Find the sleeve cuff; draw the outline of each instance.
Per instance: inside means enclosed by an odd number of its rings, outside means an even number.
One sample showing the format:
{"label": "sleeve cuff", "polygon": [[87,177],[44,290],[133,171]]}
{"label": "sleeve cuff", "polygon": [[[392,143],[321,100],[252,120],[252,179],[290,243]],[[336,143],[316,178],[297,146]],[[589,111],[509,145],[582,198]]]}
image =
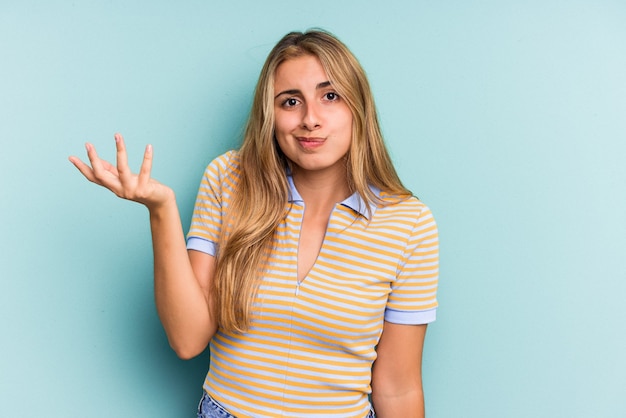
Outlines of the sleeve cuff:
{"label": "sleeve cuff", "polygon": [[216,254],[216,245],[214,242],[206,240],[201,238],[195,237],[190,237],[187,241],[187,250],[193,250],[205,253],[215,257]]}
{"label": "sleeve cuff", "polygon": [[436,308],[420,311],[401,311],[387,308],[384,317],[385,321],[396,324],[411,325],[416,325],[427,324],[436,321]]}

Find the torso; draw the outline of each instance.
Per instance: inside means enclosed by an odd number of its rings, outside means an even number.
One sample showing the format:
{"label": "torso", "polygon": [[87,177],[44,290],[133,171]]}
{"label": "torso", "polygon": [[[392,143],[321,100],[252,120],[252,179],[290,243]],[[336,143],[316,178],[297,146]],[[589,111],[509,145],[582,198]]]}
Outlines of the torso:
{"label": "torso", "polygon": [[298,282],[302,282],[313,266],[318,256],[323,243],[331,211],[326,214],[317,215],[305,209],[303,220],[300,233],[300,237],[298,246],[297,277]]}
{"label": "torso", "polygon": [[[251,329],[243,334],[218,331],[211,342],[211,361],[204,387],[219,402],[239,416],[366,417],[370,409],[369,399],[372,365],[376,357],[376,348],[388,310],[402,323],[421,323],[421,312],[436,308],[436,229],[430,211],[414,198],[379,207],[368,217],[357,198],[320,206],[319,196],[301,196],[291,182],[286,216],[276,229],[273,244],[255,300]],[[232,187],[238,180],[238,166],[231,153],[214,161],[208,169],[199,191],[199,203],[193,217],[190,238],[203,242],[216,241],[231,198]]]}

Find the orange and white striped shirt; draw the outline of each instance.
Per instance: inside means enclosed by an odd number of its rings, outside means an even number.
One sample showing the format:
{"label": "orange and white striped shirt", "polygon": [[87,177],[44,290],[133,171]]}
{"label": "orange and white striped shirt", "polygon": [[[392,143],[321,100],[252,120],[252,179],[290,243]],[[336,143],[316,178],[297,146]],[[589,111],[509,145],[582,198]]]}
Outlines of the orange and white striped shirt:
{"label": "orange and white striped shirt", "polygon": [[[414,197],[385,206],[373,207],[369,216],[364,202],[357,193],[336,206],[331,215],[322,247],[313,267],[301,283],[297,282],[297,253],[300,229],[305,207],[292,181],[288,176],[290,188],[288,213],[275,232],[272,252],[254,304],[254,313],[249,331],[243,334],[218,331],[210,343],[210,367],[204,385],[206,391],[234,415],[241,417],[364,417],[370,412],[371,371],[384,321],[402,324],[424,324],[435,320],[438,271],[438,236],[435,221],[429,209]],[[221,223],[239,178],[239,157],[234,150],[214,160],[207,168],[200,186],[188,237],[188,248],[215,255]],[[385,192],[378,195],[385,200]]]}

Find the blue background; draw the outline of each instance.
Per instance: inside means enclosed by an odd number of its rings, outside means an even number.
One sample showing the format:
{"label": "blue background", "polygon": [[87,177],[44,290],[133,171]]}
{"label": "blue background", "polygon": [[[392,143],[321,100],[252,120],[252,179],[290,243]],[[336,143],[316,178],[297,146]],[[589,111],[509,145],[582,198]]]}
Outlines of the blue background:
{"label": "blue background", "polygon": [[237,146],[261,64],[272,46],[285,32],[317,26],[333,31],[355,52],[370,76],[389,149],[405,184],[433,209],[440,226],[441,252],[440,308],[437,322],[428,329],[423,371],[429,418],[483,417],[626,417],[626,80],[626,3],[622,1],[236,1],[0,1],[0,216],[0,416],[193,417],[208,362],[208,354],[184,363],[169,348],[155,311],[152,288],[151,245],[146,210],[87,183],[67,160],[69,154],[84,156],[83,142],[92,141],[105,158],[114,158],[113,132],[125,134],[133,168],[137,169],[146,143],[155,145],[154,177],[176,189],[184,225],[188,225],[196,190],[205,165],[218,154]]}

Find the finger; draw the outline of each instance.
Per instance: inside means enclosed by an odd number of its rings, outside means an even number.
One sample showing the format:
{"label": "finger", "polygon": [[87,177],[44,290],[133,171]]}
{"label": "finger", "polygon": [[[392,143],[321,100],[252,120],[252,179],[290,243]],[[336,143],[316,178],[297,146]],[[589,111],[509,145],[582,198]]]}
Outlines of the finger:
{"label": "finger", "polygon": [[103,160],[100,160],[102,164],[103,168],[112,174],[117,177],[119,177],[119,173],[117,167],[113,165],[107,161]]}
{"label": "finger", "polygon": [[95,148],[92,144],[88,143],[86,145],[87,152],[91,165],[91,170],[94,179],[92,181],[107,188],[117,194],[119,194],[120,184],[118,176],[105,167],[112,165],[111,164],[99,158]]}
{"label": "finger", "polygon": [[147,185],[150,179],[153,159],[153,148],[151,144],[147,145],[144,153],[144,157],[142,163],[139,174],[139,178],[138,180],[140,187]]}
{"label": "finger", "polygon": [[97,154],[95,147],[91,143],[86,143],[85,146],[87,153],[88,158],[91,165],[91,172],[93,173],[94,179],[93,181],[100,184],[99,180],[102,176],[103,169],[101,161]]}
{"label": "finger", "polygon": [[116,133],[114,137],[115,138],[117,154],[117,172],[119,175],[121,181],[123,182],[128,179],[131,173],[128,166],[127,153],[124,140],[122,134]]}
{"label": "finger", "polygon": [[96,180],[92,170],[91,167],[90,167],[78,158],[74,156],[69,156],[69,160],[81,173],[88,180],[92,182],[97,182],[94,180]]}

